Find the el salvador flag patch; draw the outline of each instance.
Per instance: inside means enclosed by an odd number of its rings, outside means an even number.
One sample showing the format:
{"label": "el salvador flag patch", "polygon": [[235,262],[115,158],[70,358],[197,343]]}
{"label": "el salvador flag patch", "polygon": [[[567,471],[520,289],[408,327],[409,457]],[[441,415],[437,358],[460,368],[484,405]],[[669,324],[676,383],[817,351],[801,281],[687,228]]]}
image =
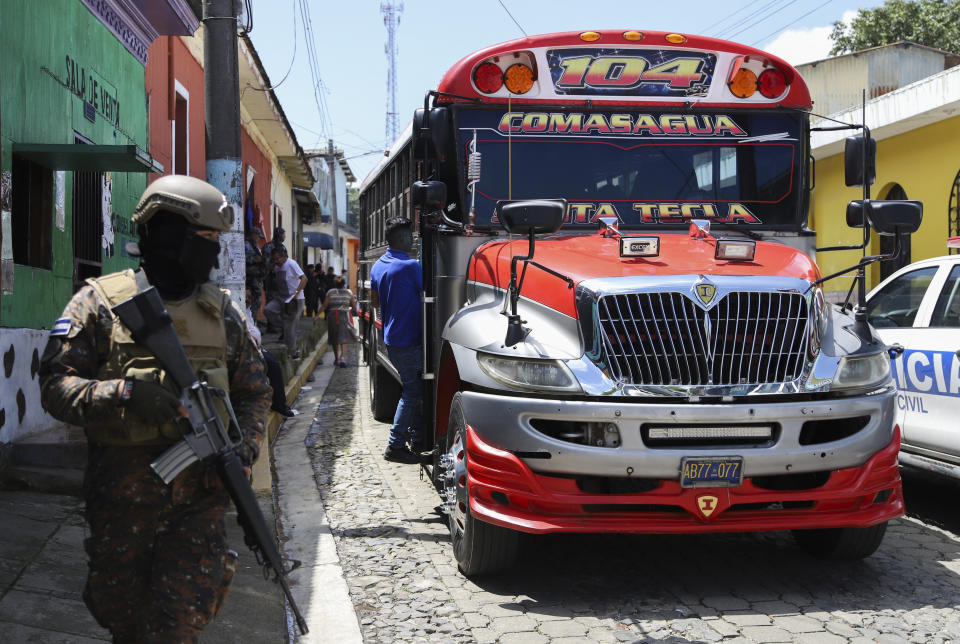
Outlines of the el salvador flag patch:
{"label": "el salvador flag patch", "polygon": [[65,336],[69,334],[72,326],[70,319],[66,318],[61,318],[56,321],[52,327],[50,333],[51,336]]}

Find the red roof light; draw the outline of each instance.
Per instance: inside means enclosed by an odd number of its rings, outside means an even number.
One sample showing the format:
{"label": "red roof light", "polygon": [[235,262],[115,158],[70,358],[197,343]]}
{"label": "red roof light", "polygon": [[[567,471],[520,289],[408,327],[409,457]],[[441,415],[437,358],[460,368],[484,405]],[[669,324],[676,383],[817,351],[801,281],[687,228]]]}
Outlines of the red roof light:
{"label": "red roof light", "polygon": [[783,94],[787,87],[786,77],[782,71],[776,68],[771,67],[762,72],[757,79],[758,89],[763,96],[770,99],[778,98]]}
{"label": "red roof light", "polygon": [[478,90],[484,93],[489,94],[495,93],[503,87],[504,77],[503,72],[498,65],[491,62],[484,62],[474,70],[473,79]]}

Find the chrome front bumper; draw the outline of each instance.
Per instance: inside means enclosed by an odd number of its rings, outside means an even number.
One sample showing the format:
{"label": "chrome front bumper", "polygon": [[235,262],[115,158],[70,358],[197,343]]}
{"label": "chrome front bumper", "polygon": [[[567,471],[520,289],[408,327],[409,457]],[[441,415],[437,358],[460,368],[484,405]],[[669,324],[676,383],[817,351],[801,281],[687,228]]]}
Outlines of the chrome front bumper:
{"label": "chrome front bumper", "polygon": [[[743,477],[827,471],[861,466],[893,440],[895,424],[895,389],[872,395],[810,402],[776,402],[768,397],[754,403],[710,404],[650,404],[627,400],[610,402],[570,401],[507,396],[474,392],[462,393],[466,421],[486,443],[517,454],[534,472],[679,480],[681,458],[692,456],[743,456]],[[643,443],[640,427],[644,423],[684,425],[777,422],[782,430],[774,444],[760,447],[751,446],[652,448]],[[617,448],[587,446],[552,438],[532,428],[531,419],[543,419],[614,423],[619,427],[621,443]],[[867,415],[870,421],[856,433],[841,440],[813,445],[801,445],[799,439],[802,426],[806,421],[848,418]],[[524,454],[536,453],[538,457],[529,457]]]}

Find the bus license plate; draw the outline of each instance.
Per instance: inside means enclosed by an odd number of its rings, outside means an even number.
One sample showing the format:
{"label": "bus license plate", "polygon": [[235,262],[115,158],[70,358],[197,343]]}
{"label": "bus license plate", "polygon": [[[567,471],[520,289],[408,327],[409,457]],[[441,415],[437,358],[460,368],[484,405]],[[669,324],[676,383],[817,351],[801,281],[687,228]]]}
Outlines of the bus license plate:
{"label": "bus license plate", "polygon": [[725,456],[723,457],[684,457],[681,461],[681,486],[685,488],[708,487],[731,487],[741,485],[742,481],[743,458],[738,456]]}

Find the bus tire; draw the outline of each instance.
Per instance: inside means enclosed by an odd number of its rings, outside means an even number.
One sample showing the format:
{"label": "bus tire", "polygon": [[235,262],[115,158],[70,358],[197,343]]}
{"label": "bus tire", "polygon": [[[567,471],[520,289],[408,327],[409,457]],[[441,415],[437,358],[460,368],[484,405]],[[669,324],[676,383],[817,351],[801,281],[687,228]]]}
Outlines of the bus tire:
{"label": "bus tire", "polygon": [[466,471],[468,465],[465,445],[466,425],[459,391],[451,402],[447,441],[448,469],[444,487],[445,497],[454,504],[449,508],[448,519],[454,555],[461,573],[469,577],[500,572],[512,566],[517,558],[519,547],[519,533],[475,519],[470,511],[468,486]]}
{"label": "bus tire", "polygon": [[395,380],[387,369],[378,362],[375,344],[371,343],[368,367],[370,394],[371,411],[375,420],[385,423],[392,423],[395,415],[402,391],[401,385]]}
{"label": "bus tire", "polygon": [[839,560],[856,560],[871,556],[879,547],[885,534],[887,523],[885,522],[877,525],[865,528],[846,528],[802,530],[794,530],[793,535],[798,547],[819,558]]}

